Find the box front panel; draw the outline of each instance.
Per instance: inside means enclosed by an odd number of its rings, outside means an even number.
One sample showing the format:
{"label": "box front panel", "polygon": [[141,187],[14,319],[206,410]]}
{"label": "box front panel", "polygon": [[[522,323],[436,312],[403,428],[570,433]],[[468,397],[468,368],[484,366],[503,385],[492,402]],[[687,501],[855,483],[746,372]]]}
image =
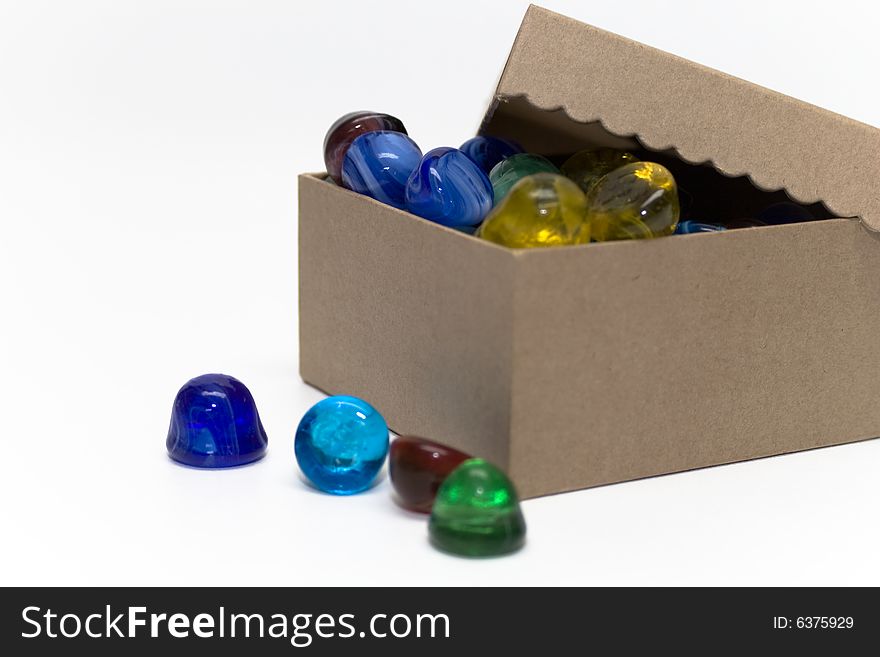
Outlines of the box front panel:
{"label": "box front panel", "polygon": [[829,221],[599,245],[520,254],[516,293],[511,470],[524,495],[533,496],[880,436],[880,407],[876,395],[880,358],[875,341],[880,327],[880,242],[852,220]]}

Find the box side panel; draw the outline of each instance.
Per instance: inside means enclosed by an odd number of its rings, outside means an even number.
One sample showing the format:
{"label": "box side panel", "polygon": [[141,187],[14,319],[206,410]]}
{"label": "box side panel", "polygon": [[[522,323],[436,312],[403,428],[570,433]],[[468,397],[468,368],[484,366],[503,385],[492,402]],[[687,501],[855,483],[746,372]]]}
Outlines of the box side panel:
{"label": "box side panel", "polygon": [[299,252],[300,310],[300,367],[303,380],[329,393],[358,395],[375,405],[397,433],[420,435],[444,442],[507,467],[512,339],[513,253],[430,223],[312,177],[300,177]]}
{"label": "box side panel", "polygon": [[[658,151],[673,149],[688,163],[711,161],[720,172],[732,176],[747,175],[763,190],[786,189],[799,203],[825,202],[837,216],[860,216],[873,230],[880,230],[880,195],[875,194],[876,181],[880,176],[880,130],[644,45],[536,7],[529,8],[496,91],[500,98],[526,97],[532,105],[532,114],[562,108],[575,122],[592,123],[599,121],[615,136],[637,136],[647,148]],[[515,126],[504,126],[505,135],[529,143],[541,122],[523,121],[521,135]],[[501,104],[483,130],[498,134],[504,117],[512,118]]]}
{"label": "box side panel", "polygon": [[880,436],[880,404],[876,403],[880,353],[876,346],[880,323],[880,242],[853,220],[830,221],[640,241],[599,244],[550,252],[519,252],[516,293],[511,471],[524,496],[534,496]]}

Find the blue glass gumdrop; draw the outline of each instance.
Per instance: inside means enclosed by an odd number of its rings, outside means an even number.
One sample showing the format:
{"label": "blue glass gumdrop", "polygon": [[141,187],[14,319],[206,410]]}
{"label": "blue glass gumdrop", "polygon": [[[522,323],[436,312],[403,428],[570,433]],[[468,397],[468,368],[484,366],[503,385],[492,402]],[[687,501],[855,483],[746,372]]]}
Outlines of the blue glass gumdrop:
{"label": "blue glass gumdrop", "polygon": [[486,136],[478,136],[464,142],[459,149],[484,171],[487,175],[496,164],[512,155],[524,152],[520,146],[512,141],[496,137]]}
{"label": "blue glass gumdrop", "polygon": [[206,374],[190,380],[179,390],[173,404],[171,420],[166,445],[170,458],[190,466],[208,468],[221,468],[242,465],[260,459],[266,452],[268,440],[251,393],[245,385],[231,376],[220,374]]}
{"label": "blue glass gumdrop", "polygon": [[689,217],[694,205],[694,196],[687,190],[678,185],[678,194],[680,209],[680,217]]}
{"label": "blue glass gumdrop", "polygon": [[773,204],[763,209],[757,216],[758,220],[770,225],[795,223],[811,221],[815,219],[814,215],[804,206],[792,202],[785,201]]}
{"label": "blue glass gumdrop", "polygon": [[342,168],[342,180],[345,187],[354,191],[401,209],[405,206],[405,187],[410,174],[416,169],[421,158],[421,151],[414,141],[404,133],[393,131],[375,131],[360,135],[350,145],[344,157]]}
{"label": "blue glass gumdrop", "polygon": [[337,495],[347,495],[361,492],[370,486],[381,469],[389,449],[389,432],[386,422],[378,412],[365,401],[351,396],[333,396],[319,402],[306,412],[299,424],[295,438],[295,455],[300,468],[306,477],[320,490]]}
{"label": "blue glass gumdrop", "polygon": [[406,209],[412,213],[424,218],[449,227],[472,226],[479,225],[493,207],[493,189],[488,177],[473,161],[458,149],[441,147],[429,151],[409,178],[406,188]]}
{"label": "blue glass gumdrop", "polygon": [[713,224],[708,224],[690,220],[680,221],[677,225],[674,234],[687,234],[709,232],[717,232],[727,230],[724,226]]}

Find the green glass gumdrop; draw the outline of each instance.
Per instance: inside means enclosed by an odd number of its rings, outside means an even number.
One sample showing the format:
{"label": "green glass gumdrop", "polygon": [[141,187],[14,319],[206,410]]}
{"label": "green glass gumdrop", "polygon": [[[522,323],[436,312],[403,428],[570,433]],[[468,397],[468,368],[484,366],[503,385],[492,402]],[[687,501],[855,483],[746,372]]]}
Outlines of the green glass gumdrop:
{"label": "green glass gumdrop", "polygon": [[585,193],[589,193],[592,188],[601,177],[622,166],[639,161],[637,157],[630,153],[610,148],[600,148],[579,151],[566,160],[561,167],[562,174],[574,181]]}
{"label": "green glass gumdrop", "polygon": [[433,545],[443,551],[464,556],[482,557],[502,555],[515,551],[524,545],[526,528],[516,492],[511,482],[503,472],[483,459],[475,458],[463,462],[444,481],[437,493],[429,524],[429,536]]}
{"label": "green glass gumdrop", "polygon": [[590,225],[587,219],[587,208],[586,197],[575,183],[563,176],[551,173],[538,173],[526,177],[517,182],[500,204],[496,205],[477,231],[478,236],[493,242],[512,248],[549,247],[553,246],[590,243]]}
{"label": "green glass gumdrop", "polygon": [[489,175],[490,182],[492,183],[494,195],[494,204],[498,205],[516,183],[526,176],[538,173],[560,173],[558,168],[543,156],[527,153],[520,153],[503,160],[493,167]]}
{"label": "green glass gumdrop", "polygon": [[672,234],[677,226],[680,210],[676,183],[671,173],[660,164],[649,162],[635,162],[615,169],[596,182],[587,196],[588,217],[592,228],[592,238],[597,241],[652,238]]}

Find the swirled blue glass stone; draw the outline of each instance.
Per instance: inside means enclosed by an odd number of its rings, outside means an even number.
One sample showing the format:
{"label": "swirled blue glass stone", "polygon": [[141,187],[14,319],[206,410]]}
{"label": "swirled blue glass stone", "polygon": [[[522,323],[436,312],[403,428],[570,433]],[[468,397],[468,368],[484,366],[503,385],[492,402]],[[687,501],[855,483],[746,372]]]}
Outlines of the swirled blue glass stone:
{"label": "swirled blue glass stone", "polygon": [[414,141],[404,133],[392,131],[375,131],[360,135],[351,144],[346,152],[342,167],[342,180],[345,187],[354,191],[401,209],[405,207],[405,189],[408,178],[417,167],[421,158],[421,151]]}
{"label": "swirled blue glass stone", "polygon": [[381,469],[389,448],[389,434],[387,424],[380,414],[365,401],[351,396],[333,396],[319,402],[306,412],[299,424],[295,438],[295,455],[300,468],[305,476],[320,490],[337,495],[347,495],[361,492],[370,486]]}
{"label": "swirled blue glass stone", "polygon": [[674,234],[687,234],[709,232],[717,232],[727,230],[724,226],[699,222],[690,220],[686,220],[678,223]]}
{"label": "swirled blue glass stone", "polygon": [[449,227],[474,226],[481,222],[493,207],[493,189],[487,175],[468,157],[458,149],[442,147],[429,151],[409,178],[405,193],[407,210],[421,217]]}
{"label": "swirled blue glass stone", "polygon": [[260,419],[253,397],[245,385],[233,377],[221,374],[206,374],[190,380],[179,390],[173,404],[171,420],[166,445],[169,456],[176,461],[190,466],[208,468],[221,468],[241,465],[260,459],[266,452],[268,440]]}
{"label": "swirled blue glass stone", "polygon": [[464,142],[459,149],[466,155],[488,175],[492,168],[501,161],[515,154],[522,153],[523,149],[517,144],[509,140],[488,136],[478,136]]}

